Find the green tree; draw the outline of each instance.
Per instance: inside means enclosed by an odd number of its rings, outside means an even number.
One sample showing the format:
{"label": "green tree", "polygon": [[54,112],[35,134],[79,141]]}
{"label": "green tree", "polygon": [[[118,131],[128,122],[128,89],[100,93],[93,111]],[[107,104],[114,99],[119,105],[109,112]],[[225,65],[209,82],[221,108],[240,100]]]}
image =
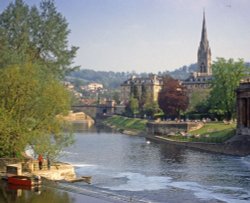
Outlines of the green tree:
{"label": "green tree", "polygon": [[240,80],[245,74],[246,69],[244,61],[240,58],[237,62],[232,59],[227,60],[223,58],[217,58],[217,59],[212,66],[213,72],[212,88],[210,96],[210,102],[212,107],[211,111],[220,114],[224,115],[225,118],[229,120],[235,115],[235,113],[236,107],[235,109],[236,101],[236,94],[235,89],[239,86]]}
{"label": "green tree", "polygon": [[160,113],[161,111],[161,109],[159,107],[158,102],[154,101],[155,102],[146,102],[144,106],[144,113],[148,116],[152,117],[153,118],[156,113]]}
{"label": "green tree", "polygon": [[139,111],[139,103],[137,98],[131,97],[129,101],[128,108],[129,110],[132,114],[133,115],[137,114]]}
{"label": "green tree", "polygon": [[197,106],[203,105],[201,104],[205,103],[208,99],[210,94],[211,89],[196,89],[196,90],[190,93],[189,100],[189,104],[188,111],[190,112],[199,110],[197,108]]}
{"label": "green tree", "polygon": [[42,68],[58,76],[63,76],[70,71],[74,70],[77,67],[71,67],[75,55],[78,48],[73,46],[69,48],[67,37],[68,37],[69,33],[68,25],[65,18],[57,11],[53,0],[42,0],[39,8],[34,6],[31,8],[22,1],[24,0],[17,0],[13,3],[10,3],[8,7],[0,14],[0,36],[1,41],[0,50],[1,57],[0,62],[0,67],[11,64],[24,63],[27,61],[43,64]]}
{"label": "green tree", "polygon": [[60,82],[54,79],[49,75],[41,75],[38,67],[31,64],[27,64],[22,66],[14,65],[0,70],[0,77],[2,78],[0,81],[0,118],[1,122],[0,129],[0,156],[7,155],[9,156],[18,153],[23,152],[26,146],[29,145],[33,147],[36,152],[50,152],[51,155],[56,155],[61,147],[66,146],[72,141],[71,137],[61,132],[61,128],[63,125],[63,121],[59,120],[56,116],[63,113],[67,113],[70,105],[69,92],[62,86]]}
{"label": "green tree", "polygon": [[68,48],[68,43],[67,39],[69,32],[66,21],[61,14],[57,12],[52,0],[43,0],[39,9],[35,7],[30,8],[21,0],[17,0],[10,4],[0,15],[0,99],[0,156],[11,156],[23,152],[28,145],[32,147],[36,153],[49,153],[52,158],[57,155],[61,149],[72,142],[72,136],[68,133],[62,133],[65,123],[57,116],[68,112],[70,108],[70,96],[59,80],[69,71],[75,69],[71,66],[77,47]]}

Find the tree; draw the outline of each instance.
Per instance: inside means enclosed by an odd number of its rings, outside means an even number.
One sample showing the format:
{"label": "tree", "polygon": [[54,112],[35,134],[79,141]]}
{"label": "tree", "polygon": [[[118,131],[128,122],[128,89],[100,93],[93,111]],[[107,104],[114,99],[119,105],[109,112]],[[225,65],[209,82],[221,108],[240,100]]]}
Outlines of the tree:
{"label": "tree", "polygon": [[161,111],[161,109],[159,107],[158,102],[154,101],[155,102],[150,103],[152,102],[148,102],[144,104],[144,112],[146,115],[151,117],[152,119],[156,113],[160,113]]}
{"label": "tree", "polygon": [[0,99],[0,156],[12,156],[23,152],[27,146],[31,146],[37,153],[49,153],[52,158],[57,155],[60,150],[72,142],[72,136],[68,133],[61,132],[65,126],[63,121],[57,116],[69,112],[70,106],[70,96],[68,91],[64,88],[59,79],[63,77],[67,72],[72,70],[71,64],[77,49],[76,47],[68,48],[68,43],[67,39],[69,32],[66,21],[61,14],[57,12],[52,0],[45,0],[41,2],[40,10],[35,7],[30,8],[21,0],[17,0],[10,4],[0,15]]}
{"label": "tree", "polygon": [[32,64],[27,64],[23,66],[15,65],[0,70],[0,77],[2,78],[0,81],[0,118],[1,122],[0,129],[0,135],[1,139],[0,144],[0,155],[14,155],[12,154],[23,152],[28,144],[33,147],[36,152],[50,152],[51,155],[56,155],[60,147],[67,146],[71,141],[71,137],[66,134],[61,133],[62,122],[55,117],[59,114],[67,113],[69,108],[70,102],[68,98],[69,93],[58,80],[53,80],[50,75],[45,76],[41,76],[39,72],[39,67],[35,66]]}
{"label": "tree", "polygon": [[133,115],[137,114],[139,111],[139,104],[138,99],[137,99],[133,97],[131,97],[129,101],[128,107],[128,111]]}
{"label": "tree", "polygon": [[69,33],[68,25],[65,18],[58,12],[56,10],[53,0],[43,0],[40,5],[40,9],[34,6],[31,8],[22,1],[24,0],[16,0],[14,3],[10,3],[8,7],[0,14],[0,37],[1,41],[0,50],[1,57],[0,62],[0,68],[6,65],[12,64],[23,63],[27,61],[43,64],[42,68],[46,69],[55,75],[62,77],[67,73],[75,69],[77,67],[71,67],[72,62],[78,48],[73,46],[69,48],[67,37],[68,37]]}
{"label": "tree", "polygon": [[238,61],[234,61],[233,59],[229,59],[227,60],[223,58],[217,58],[217,61],[214,62],[212,66],[213,72],[212,88],[210,96],[210,102],[212,107],[211,111],[220,114],[224,115],[225,118],[229,120],[234,116],[236,108],[235,109],[236,101],[236,88],[239,86],[240,80],[245,74],[246,68],[243,60],[239,59]]}
{"label": "tree", "polygon": [[163,111],[165,115],[173,116],[178,117],[180,116],[181,111],[185,111],[188,107],[189,101],[187,94],[186,88],[179,83],[179,81],[174,79],[170,77],[165,77],[163,81],[163,87],[159,94],[158,100],[159,106]]}
{"label": "tree", "polygon": [[189,97],[189,104],[188,111],[190,112],[199,110],[196,108],[199,106],[200,106],[208,100],[210,93],[211,89],[196,89],[195,91],[191,92],[190,96]]}

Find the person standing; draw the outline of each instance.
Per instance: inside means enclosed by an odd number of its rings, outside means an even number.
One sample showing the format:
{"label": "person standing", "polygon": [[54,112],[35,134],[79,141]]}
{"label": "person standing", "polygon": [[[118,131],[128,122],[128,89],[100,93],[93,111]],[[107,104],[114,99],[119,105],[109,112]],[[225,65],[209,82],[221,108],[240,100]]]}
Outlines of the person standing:
{"label": "person standing", "polygon": [[48,154],[47,157],[47,166],[48,170],[50,170],[51,164],[50,159]]}
{"label": "person standing", "polygon": [[39,154],[38,158],[39,170],[42,170],[43,158],[41,154]]}

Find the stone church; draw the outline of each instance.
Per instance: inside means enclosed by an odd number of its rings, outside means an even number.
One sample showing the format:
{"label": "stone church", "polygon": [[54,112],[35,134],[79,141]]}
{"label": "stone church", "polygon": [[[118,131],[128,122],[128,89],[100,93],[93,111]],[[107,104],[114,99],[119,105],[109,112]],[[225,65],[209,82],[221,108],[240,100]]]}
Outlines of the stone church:
{"label": "stone church", "polygon": [[211,56],[211,51],[207,35],[206,21],[205,16],[205,11],[203,14],[203,21],[202,26],[201,39],[200,44],[198,50],[197,59],[198,71],[191,74],[189,78],[182,82],[182,84],[186,86],[189,91],[193,91],[196,89],[210,88],[208,83],[212,78]]}
{"label": "stone church", "polygon": [[[198,71],[191,74],[189,78],[185,81],[181,81],[181,85],[182,84],[187,87],[188,91],[191,92],[195,91],[198,89],[209,89],[209,82],[212,78],[211,57],[211,51],[207,35],[206,21],[205,16],[205,11],[203,14],[203,21],[202,26],[201,39],[200,44],[198,50],[198,62],[197,60],[198,67]],[[128,103],[129,99],[132,95],[132,90],[135,85],[138,91],[139,101],[143,95],[142,93],[144,88],[150,95],[150,99],[152,103],[158,100],[158,94],[162,88],[163,82],[161,77],[155,75],[151,75],[147,78],[140,78],[132,77],[121,84],[121,100],[123,104]]]}

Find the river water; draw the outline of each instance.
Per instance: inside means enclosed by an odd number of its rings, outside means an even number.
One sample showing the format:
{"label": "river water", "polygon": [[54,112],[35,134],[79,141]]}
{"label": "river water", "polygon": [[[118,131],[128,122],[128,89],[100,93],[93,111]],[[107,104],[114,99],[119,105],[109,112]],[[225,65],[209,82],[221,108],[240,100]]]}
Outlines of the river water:
{"label": "river water", "polygon": [[79,176],[92,176],[93,178],[91,186],[84,183],[75,183],[73,187],[78,190],[84,189],[115,198],[133,202],[229,202],[250,203],[250,156],[246,157],[237,157],[214,154],[184,149],[164,144],[148,143],[143,137],[129,136],[118,133],[100,131],[77,132],[75,135],[76,141],[74,145],[66,149],[60,160],[70,163],[75,166],[76,172]]}
{"label": "river water", "polygon": [[164,144],[149,143],[142,137],[124,135],[116,132],[112,132],[94,128],[87,131],[79,131],[75,133],[75,144],[64,150],[59,160],[73,164],[78,176],[92,176],[92,183],[89,185],[83,182],[73,183],[62,183],[53,185],[45,184],[39,190],[39,192],[32,192],[24,190],[17,190],[8,188],[8,185],[0,184],[0,202],[17,203],[24,203],[28,202],[37,203],[67,203],[96,202],[97,199],[82,199],[80,194],[89,195],[89,198],[99,198],[106,202],[143,202],[151,203],[155,202],[162,203],[219,203],[223,202],[236,203],[250,203],[250,156],[246,157],[237,157],[214,154],[190,150]]}

